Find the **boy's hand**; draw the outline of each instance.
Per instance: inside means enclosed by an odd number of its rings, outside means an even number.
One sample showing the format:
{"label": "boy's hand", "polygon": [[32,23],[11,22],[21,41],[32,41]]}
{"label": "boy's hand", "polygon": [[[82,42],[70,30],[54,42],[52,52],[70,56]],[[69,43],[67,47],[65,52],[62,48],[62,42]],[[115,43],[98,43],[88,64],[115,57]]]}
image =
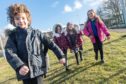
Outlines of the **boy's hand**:
{"label": "boy's hand", "polygon": [[66,62],[65,58],[62,58],[62,60],[61,58],[59,62],[62,64],[65,64]]}
{"label": "boy's hand", "polygon": [[29,68],[25,65],[21,67],[19,71],[19,74],[24,76],[29,72]]}

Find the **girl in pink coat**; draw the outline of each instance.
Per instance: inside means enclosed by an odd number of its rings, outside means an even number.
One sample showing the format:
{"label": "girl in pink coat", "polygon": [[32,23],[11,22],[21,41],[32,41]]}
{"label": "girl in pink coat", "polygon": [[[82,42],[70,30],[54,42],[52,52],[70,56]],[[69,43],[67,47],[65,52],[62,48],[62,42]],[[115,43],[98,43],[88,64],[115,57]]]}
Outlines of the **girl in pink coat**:
{"label": "girl in pink coat", "polygon": [[85,25],[85,27],[83,31],[85,35],[89,37],[91,40],[93,44],[95,55],[95,60],[98,60],[98,51],[100,51],[101,61],[101,63],[104,63],[104,59],[103,46],[103,41],[105,40],[105,36],[108,38],[106,39],[110,39],[110,34],[107,28],[103,22],[100,18],[100,17],[97,16],[95,11],[92,9],[87,12],[88,19]]}

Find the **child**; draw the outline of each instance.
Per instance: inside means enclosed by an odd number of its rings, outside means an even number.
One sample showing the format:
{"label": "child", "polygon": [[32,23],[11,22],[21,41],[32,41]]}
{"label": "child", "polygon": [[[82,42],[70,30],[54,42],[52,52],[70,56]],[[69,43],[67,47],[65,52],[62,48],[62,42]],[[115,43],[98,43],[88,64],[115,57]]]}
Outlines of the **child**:
{"label": "child", "polygon": [[83,60],[82,55],[82,50],[81,52],[82,48],[82,39],[80,37],[81,32],[77,33],[76,29],[75,29],[73,24],[69,22],[67,24],[67,37],[69,45],[70,50],[73,51],[74,51],[76,59],[77,65],[79,65],[79,61],[78,54],[79,52],[80,57],[81,62]]}
{"label": "child", "polygon": [[84,32],[84,34],[90,38],[93,44],[95,55],[95,59],[98,60],[98,51],[100,51],[101,61],[101,63],[104,63],[104,58],[103,47],[103,43],[105,35],[106,35],[109,40],[110,38],[110,34],[108,30],[103,22],[100,18],[100,17],[97,16],[94,10],[93,11],[92,9],[87,12],[88,19],[85,25]]}
{"label": "child", "polygon": [[55,43],[58,45],[65,55],[66,62],[65,67],[67,72],[69,70],[68,67],[67,54],[68,45],[68,41],[67,41],[66,37],[62,31],[62,26],[60,24],[56,24],[54,27],[54,38],[53,38]]}
{"label": "child", "polygon": [[25,5],[23,4],[14,4],[10,6],[9,6],[7,14],[8,14],[8,16],[10,23],[16,27],[8,36],[8,38],[7,42],[5,46],[5,52],[7,60],[14,70],[16,71],[17,77],[19,80],[23,80],[23,84],[43,84],[42,77],[46,72],[46,58],[45,58],[47,51],[48,48],[52,50],[56,55],[57,57],[60,61],[60,63],[65,64],[65,58],[63,58],[63,53],[57,45],[44,35],[38,30],[35,30],[30,27],[31,23],[31,16],[29,11]]}

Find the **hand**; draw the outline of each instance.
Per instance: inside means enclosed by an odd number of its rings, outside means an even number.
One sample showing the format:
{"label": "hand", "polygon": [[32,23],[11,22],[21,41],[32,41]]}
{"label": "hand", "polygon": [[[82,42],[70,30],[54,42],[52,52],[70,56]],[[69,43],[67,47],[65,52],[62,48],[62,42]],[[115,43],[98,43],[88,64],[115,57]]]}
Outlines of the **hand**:
{"label": "hand", "polygon": [[70,49],[70,53],[74,52],[72,51],[74,50]]}
{"label": "hand", "polygon": [[19,74],[24,76],[29,72],[29,68],[25,65],[21,67],[19,71]]}
{"label": "hand", "polygon": [[77,49],[79,46],[77,43],[76,45]]}
{"label": "hand", "polygon": [[108,41],[110,38],[110,36],[107,36]]}
{"label": "hand", "polygon": [[93,35],[90,35],[89,38],[92,39],[93,37]]}
{"label": "hand", "polygon": [[62,64],[65,64],[66,62],[65,58],[62,58],[62,60],[61,58],[59,62]]}

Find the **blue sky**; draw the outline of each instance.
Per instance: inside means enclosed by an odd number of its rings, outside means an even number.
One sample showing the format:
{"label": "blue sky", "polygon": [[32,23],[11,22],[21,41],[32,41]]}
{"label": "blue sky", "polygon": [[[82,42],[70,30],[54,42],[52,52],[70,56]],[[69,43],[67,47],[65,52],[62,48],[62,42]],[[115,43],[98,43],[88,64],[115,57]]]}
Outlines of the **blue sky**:
{"label": "blue sky", "polygon": [[7,16],[6,11],[7,13],[7,7],[12,4],[15,3],[24,3],[29,9],[31,13],[32,17],[32,27],[35,28],[40,29],[44,31],[48,31],[48,30],[52,29],[53,25],[57,23],[61,23],[62,25],[66,25],[66,23],[70,21],[71,22],[75,23],[79,24],[77,23],[82,23],[87,19],[87,15],[86,14],[89,9],[97,9],[98,6],[102,4],[101,3],[105,0],[0,0],[0,30],[2,30],[10,23],[7,20]]}

